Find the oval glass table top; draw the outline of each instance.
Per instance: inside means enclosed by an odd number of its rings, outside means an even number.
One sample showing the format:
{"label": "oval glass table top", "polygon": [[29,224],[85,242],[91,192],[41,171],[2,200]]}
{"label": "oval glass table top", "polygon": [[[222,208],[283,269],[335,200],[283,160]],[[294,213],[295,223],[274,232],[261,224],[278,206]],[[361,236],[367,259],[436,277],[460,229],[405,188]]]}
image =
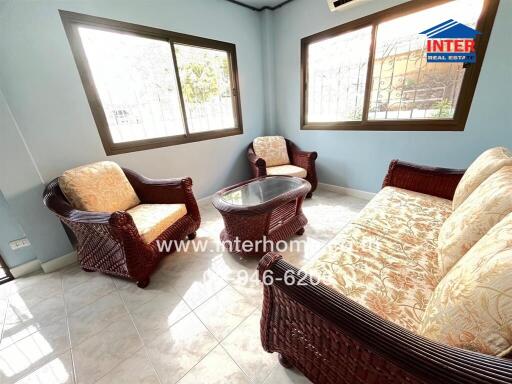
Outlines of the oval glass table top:
{"label": "oval glass table top", "polygon": [[305,180],[293,177],[277,176],[264,177],[266,178],[251,181],[246,184],[224,192],[220,196],[223,201],[229,204],[240,206],[254,206],[262,204],[271,200],[279,196],[292,191],[307,183]]}

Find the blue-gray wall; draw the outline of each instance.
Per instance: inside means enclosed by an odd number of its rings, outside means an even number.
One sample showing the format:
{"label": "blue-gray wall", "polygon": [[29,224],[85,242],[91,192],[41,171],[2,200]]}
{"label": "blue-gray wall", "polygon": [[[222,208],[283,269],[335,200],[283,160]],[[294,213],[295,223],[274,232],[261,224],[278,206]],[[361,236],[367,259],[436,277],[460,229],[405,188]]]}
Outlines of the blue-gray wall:
{"label": "blue-gray wall", "polygon": [[302,147],[319,152],[318,165],[319,177],[321,182],[375,192],[379,189],[390,160],[396,158],[422,163],[450,167],[466,167],[483,149],[498,145],[512,147],[512,52],[510,39],[512,35],[512,0],[501,1],[466,127],[465,132],[370,132],[342,131],[301,131],[299,118],[300,98],[300,38],[404,2],[403,0],[382,0],[355,2],[344,7],[342,11],[330,12],[324,0],[296,0],[275,11],[273,20],[274,32],[275,94],[276,132],[295,141]]}
{"label": "blue-gray wall", "polygon": [[17,220],[13,215],[7,201],[0,190],[0,253],[8,266],[14,266],[25,263],[36,258],[33,252],[33,248],[29,247],[21,248],[17,250],[11,250],[8,243],[13,240],[22,238],[26,236],[26,234]]}
{"label": "blue-gray wall", "polygon": [[[72,249],[59,222],[42,204],[41,195],[44,187],[42,178],[29,150],[3,95],[0,90],[0,189],[2,193],[2,202],[0,212],[0,249],[10,267],[14,267],[36,258],[43,262],[69,253]],[[32,246],[11,252],[7,242],[27,236]]]}

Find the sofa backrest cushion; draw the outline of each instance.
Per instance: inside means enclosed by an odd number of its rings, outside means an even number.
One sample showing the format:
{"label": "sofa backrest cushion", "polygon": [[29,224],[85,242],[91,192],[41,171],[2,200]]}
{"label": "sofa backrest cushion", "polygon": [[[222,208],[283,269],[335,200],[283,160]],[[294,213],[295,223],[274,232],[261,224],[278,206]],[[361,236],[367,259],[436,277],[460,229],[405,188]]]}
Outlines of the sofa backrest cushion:
{"label": "sofa backrest cushion", "polygon": [[460,206],[477,187],[492,174],[503,167],[512,165],[512,153],[507,148],[501,147],[496,147],[488,150],[481,154],[470,166],[465,172],[456,189],[453,199],[453,210]]}
{"label": "sofa backrest cushion", "polygon": [[440,272],[440,277],[444,276],[457,262],[478,241],[497,223],[512,211],[512,166],[506,166],[497,171],[481,184],[450,216],[443,224],[440,231],[438,241],[438,252]]}
{"label": "sofa backrest cushion", "polygon": [[82,166],[65,171],[59,179],[59,185],[63,193],[74,208],[79,210],[95,212],[106,212],[125,211],[139,204],[139,199],[121,168],[116,163],[109,161],[104,161]]}
{"label": "sofa backrest cushion", "polygon": [[465,254],[439,283],[432,295],[424,313],[418,333],[424,336],[446,344],[493,355],[504,356],[510,354],[512,347],[512,214],[509,214],[497,224]]}
{"label": "sofa backrest cushion", "polygon": [[265,136],[263,137],[259,137],[253,140],[253,149],[257,156],[264,159],[267,167],[271,167],[276,166],[290,164],[285,138],[281,136]]}

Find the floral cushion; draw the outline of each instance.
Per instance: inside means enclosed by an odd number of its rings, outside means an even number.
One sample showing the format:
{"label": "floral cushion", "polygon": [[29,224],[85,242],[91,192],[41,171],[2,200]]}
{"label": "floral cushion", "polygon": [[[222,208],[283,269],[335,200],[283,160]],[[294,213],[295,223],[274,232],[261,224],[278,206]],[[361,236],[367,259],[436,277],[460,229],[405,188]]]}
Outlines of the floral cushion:
{"label": "floral cushion", "polygon": [[267,167],[267,174],[270,175],[285,175],[297,177],[304,178],[307,176],[307,171],[304,169],[300,167],[292,165],[280,165],[282,166]]}
{"label": "floral cushion", "polygon": [[82,166],[69,170],[65,171],[59,179],[59,185],[63,193],[74,208],[85,211],[100,212],[111,212],[128,210],[140,203],[139,199],[136,194],[121,168],[116,163],[109,161],[104,161]]}
{"label": "floral cushion", "polygon": [[264,159],[267,167],[271,167],[276,166],[289,164],[290,162],[288,155],[286,143],[284,137],[280,136],[265,136],[254,139],[253,144],[253,148],[256,155]]}
{"label": "floral cushion", "polygon": [[145,243],[150,243],[155,240],[158,236],[170,227],[174,223],[187,214],[187,210],[185,204],[141,204],[127,211],[131,215],[140,235]]}
{"label": "floral cushion", "polygon": [[435,290],[424,314],[419,331],[420,335],[454,346],[489,354],[504,356],[512,351],[512,226],[512,214],[509,214],[497,224],[464,255],[441,281]]}
{"label": "floral cushion", "polygon": [[488,232],[493,226],[504,218],[508,213],[512,212],[512,166],[506,166],[497,171],[484,181],[454,212],[446,221],[440,230],[438,243],[439,247],[438,251],[439,255],[440,277],[444,276],[470,248]]}
{"label": "floral cushion", "polygon": [[458,185],[453,198],[453,210],[454,210],[463,203],[466,198],[486,179],[495,172],[503,167],[512,165],[512,154],[508,149],[501,147],[497,147],[488,150],[481,154],[471,165],[467,170]]}
{"label": "floral cushion", "polygon": [[438,282],[437,247],[438,232],[441,224],[451,213],[451,201],[393,187],[386,187],[363,209],[357,219],[345,227],[342,232],[323,249],[317,259],[304,267],[307,272],[317,277],[324,283],[383,317],[413,331],[419,326],[429,299]]}

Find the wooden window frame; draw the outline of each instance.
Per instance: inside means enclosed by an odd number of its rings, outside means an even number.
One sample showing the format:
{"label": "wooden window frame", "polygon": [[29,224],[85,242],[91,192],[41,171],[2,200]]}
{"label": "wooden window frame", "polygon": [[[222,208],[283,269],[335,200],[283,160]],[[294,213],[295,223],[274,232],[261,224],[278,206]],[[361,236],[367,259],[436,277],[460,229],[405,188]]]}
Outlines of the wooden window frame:
{"label": "wooden window frame", "polygon": [[[361,18],[301,39],[301,95],[300,122],[302,130],[353,130],[376,131],[464,131],[465,126],[476,87],[488,43],[499,4],[499,0],[484,0],[482,11],[478,20],[476,29],[482,33],[475,38],[476,63],[465,66],[465,71],[453,119],[425,119],[391,120],[368,120],[368,113],[371,90],[377,31],[377,27],[380,23],[436,6],[452,0],[414,0]],[[365,89],[362,121],[330,122],[306,122],[307,108],[307,100],[308,48],[309,44],[362,28],[372,26],[372,38],[368,60],[368,68]]]}
{"label": "wooden window frame", "polygon": [[[168,146],[176,145],[243,134],[243,128],[235,44],[165,30],[146,26],[72,12],[59,10],[60,16],[75,60],[84,89],[105,151],[107,155],[113,155]],[[169,42],[175,70],[181,110],[185,131],[184,135],[171,136],[118,143],[114,143],[105,114],[78,31],[78,26],[87,26],[108,31],[118,32],[165,41]],[[185,106],[180,81],[175,52],[174,44],[182,44],[197,47],[225,51],[228,56],[235,127],[204,132],[193,133],[189,132]]]}

